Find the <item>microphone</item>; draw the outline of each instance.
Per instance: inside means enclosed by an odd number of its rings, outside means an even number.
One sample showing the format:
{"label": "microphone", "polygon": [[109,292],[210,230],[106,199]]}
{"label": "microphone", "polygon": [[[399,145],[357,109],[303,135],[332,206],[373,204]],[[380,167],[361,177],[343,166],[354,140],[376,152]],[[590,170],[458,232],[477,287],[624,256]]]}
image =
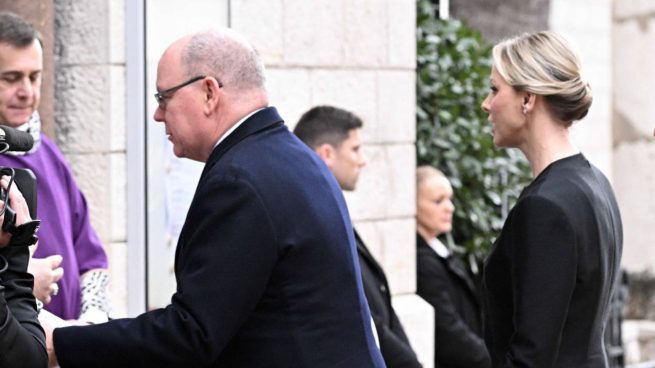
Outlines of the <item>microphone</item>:
{"label": "microphone", "polygon": [[17,129],[6,126],[0,126],[0,153],[8,151],[19,151],[24,152],[28,151],[33,148],[34,142],[33,138],[30,133],[24,132]]}

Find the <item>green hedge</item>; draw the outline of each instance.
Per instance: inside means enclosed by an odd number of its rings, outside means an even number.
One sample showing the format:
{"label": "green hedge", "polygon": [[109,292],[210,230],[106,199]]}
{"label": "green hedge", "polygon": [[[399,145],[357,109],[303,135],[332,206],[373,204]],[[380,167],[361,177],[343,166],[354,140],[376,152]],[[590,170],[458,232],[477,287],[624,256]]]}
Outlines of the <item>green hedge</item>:
{"label": "green hedge", "polygon": [[457,20],[440,20],[435,17],[435,6],[428,0],[417,0],[417,161],[419,165],[430,164],[442,170],[450,179],[455,193],[453,202],[456,208],[452,233],[445,239],[451,248],[467,254],[473,269],[484,258],[502,226],[508,210],[517,198],[522,188],[530,179],[529,166],[521,153],[517,150],[498,149],[494,147],[491,134],[491,125],[487,120],[487,114],[479,107],[489,90],[489,77],[491,65],[491,48],[482,38],[479,33]]}

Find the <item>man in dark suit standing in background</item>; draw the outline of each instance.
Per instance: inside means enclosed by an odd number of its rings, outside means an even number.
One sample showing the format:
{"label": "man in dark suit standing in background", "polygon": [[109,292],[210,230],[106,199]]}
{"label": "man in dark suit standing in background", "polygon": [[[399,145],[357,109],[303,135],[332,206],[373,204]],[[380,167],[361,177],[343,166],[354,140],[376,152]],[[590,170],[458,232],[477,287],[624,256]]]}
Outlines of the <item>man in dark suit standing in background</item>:
{"label": "man in dark suit standing in background", "polygon": [[[316,152],[334,175],[342,190],[351,191],[355,189],[359,174],[366,162],[360,150],[361,144],[360,130],[363,125],[361,119],[348,111],[330,106],[317,106],[303,114],[293,132],[312,149]],[[373,257],[355,230],[355,236],[366,297],[374,320],[380,343],[380,347],[387,367],[409,368],[421,366],[412,348],[401,324],[391,304],[391,295],[385,273]]]}
{"label": "man in dark suit standing in background", "polygon": [[350,220],[343,196],[330,173],[314,154],[288,131],[275,108],[269,106],[264,84],[263,66],[256,51],[239,35],[228,29],[194,34],[176,41],[165,51],[158,65],[155,120],[163,122],[176,155],[206,162],[177,245],[175,267],[178,286],[169,306],[129,319],[121,319],[93,326],[58,328],[54,330],[52,356],[56,355],[62,368],[73,367],[380,367],[385,366],[373,337],[370,315],[363,292]]}

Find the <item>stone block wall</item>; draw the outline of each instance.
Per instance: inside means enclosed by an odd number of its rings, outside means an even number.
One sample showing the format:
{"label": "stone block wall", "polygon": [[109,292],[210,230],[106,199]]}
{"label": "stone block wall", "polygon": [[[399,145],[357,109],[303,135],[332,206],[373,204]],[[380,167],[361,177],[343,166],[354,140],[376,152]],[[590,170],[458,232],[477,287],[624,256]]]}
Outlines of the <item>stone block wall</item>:
{"label": "stone block wall", "polygon": [[[432,367],[434,338],[432,308],[415,295],[415,181],[414,177],[415,157],[415,0],[367,0],[356,2],[341,0],[253,0],[230,2],[230,25],[253,42],[263,56],[267,67],[268,87],[272,104],[278,107],[291,129],[302,113],[316,104],[333,104],[353,111],[365,121],[363,150],[368,160],[357,191],[346,195],[351,214],[362,236],[387,271],[394,295],[394,304],[425,367]],[[125,1],[90,0],[85,2],[63,0],[55,2],[56,118],[56,139],[70,162],[80,186],[87,196],[93,222],[110,257],[113,296],[116,315],[127,315],[127,289],[130,282],[127,278],[126,217],[128,206],[126,192],[126,138],[131,122],[126,122],[125,79]]]}
{"label": "stone block wall", "polygon": [[583,76],[590,83],[594,98],[592,106],[587,116],[581,121],[574,123],[572,133],[574,142],[591,162],[600,168],[613,183],[612,158],[613,154],[612,139],[612,59],[611,0],[577,0],[573,1],[559,0],[551,0],[550,13],[550,29],[561,33],[570,41],[582,60]]}
{"label": "stone block wall", "polygon": [[79,186],[86,196],[90,210],[91,220],[109,256],[111,283],[110,287],[115,315],[126,315],[126,292],[127,288],[126,271],[126,195],[125,154],[126,150],[125,91],[125,2],[101,0],[83,1],[63,0],[54,2],[55,20],[55,127],[55,137],[57,143],[70,163]]}
{"label": "stone block wall", "polygon": [[[385,268],[395,296],[394,303],[422,360],[431,366],[433,337],[431,308],[415,296],[414,189],[415,91],[415,2],[411,0],[364,0],[355,2],[343,0],[242,0],[230,2],[230,25],[247,36],[257,47],[266,62],[270,97],[292,128],[302,113],[316,104],[333,104],[353,111],[365,120],[363,151],[368,160],[357,190],[346,195],[351,214],[362,237]],[[625,242],[623,263],[642,290],[650,290],[655,257],[652,218],[655,211],[655,198],[650,194],[655,186],[655,141],[651,136],[655,123],[655,106],[650,88],[655,84],[655,26],[655,0],[553,0],[524,2],[522,10],[542,26],[544,9],[548,9],[549,28],[564,33],[578,48],[594,92],[594,105],[588,117],[574,127],[574,139],[590,160],[600,167],[612,180],[623,215]],[[71,164],[91,209],[92,221],[110,257],[113,293],[117,315],[126,315],[127,266],[126,233],[126,136],[132,123],[125,121],[125,1],[91,0],[87,1],[55,0],[55,138]],[[629,353],[641,346],[647,347],[632,355],[634,361],[649,359],[652,326],[630,321],[626,336]],[[524,30],[498,28],[481,19],[495,38]],[[460,7],[464,2],[451,1],[452,14],[481,14]],[[633,299],[644,305],[655,305],[647,293]],[[633,318],[647,318],[642,308],[632,307]],[[507,23],[507,18],[495,16],[496,21]]]}
{"label": "stone block wall", "polygon": [[[395,296],[394,303],[408,329],[414,345],[428,367],[432,361],[432,322],[431,309],[413,294],[415,290],[414,204],[415,4],[413,0],[367,0],[356,2],[341,0],[252,0],[231,2],[230,25],[247,36],[258,47],[268,67],[268,87],[273,105],[277,105],[291,129],[302,113],[315,104],[332,104],[352,110],[364,119],[364,152],[368,161],[357,190],[346,195],[351,214],[363,238],[386,269]],[[631,303],[625,333],[628,361],[654,360],[652,326],[643,320],[651,318],[648,306],[654,305],[653,276],[655,235],[650,230],[655,204],[651,191],[655,184],[655,140],[651,137],[655,122],[655,108],[650,87],[655,85],[655,50],[655,1],[603,0],[550,0],[523,3],[524,9],[540,25],[543,19],[535,9],[549,9],[549,28],[564,33],[578,48],[596,100],[588,117],[574,127],[574,139],[587,156],[612,179],[623,215],[625,242],[623,262],[633,280]],[[94,225],[110,257],[113,295],[117,315],[125,315],[127,302],[126,197],[126,136],[130,122],[125,121],[125,1],[90,0],[85,2],[61,0],[54,2],[55,112],[55,138],[71,164],[81,189],[86,193]],[[487,25],[493,37],[506,37],[512,31]],[[453,14],[466,14],[461,2],[450,1]]]}
{"label": "stone block wall", "polygon": [[[413,344],[426,367],[433,366],[433,313],[431,307],[416,296],[415,241],[415,49],[415,0],[365,0],[356,2],[343,0],[252,0],[231,2],[230,25],[253,42],[263,56],[267,69],[267,86],[272,104],[278,107],[291,130],[303,112],[316,105],[329,104],[351,110],[363,119],[363,152],[368,162],[364,169],[356,190],[345,195],[352,218],[363,239],[386,270],[394,297],[394,306],[405,324]],[[253,14],[267,14],[259,18]]]}
{"label": "stone block wall", "polygon": [[463,20],[470,26],[480,31],[489,42],[496,43],[503,39],[527,32],[543,30],[548,28],[550,0],[449,0],[451,18]]}
{"label": "stone block wall", "polygon": [[655,140],[652,135],[655,127],[655,101],[652,90],[655,85],[655,48],[655,0],[638,1],[614,0],[613,5],[613,81],[614,85],[613,102],[614,133],[613,138],[615,183],[619,204],[622,210],[624,230],[624,246],[623,263],[630,275],[630,292],[626,314],[628,321],[624,326],[624,341],[627,352],[627,363],[655,361],[655,335],[652,321],[655,317],[652,308],[655,304],[655,251],[653,247],[655,236],[652,230],[655,211],[655,198],[652,194],[655,183]]}
{"label": "stone block wall", "polygon": [[655,197],[651,194],[655,184],[655,141],[652,136],[655,125],[655,106],[653,94],[655,83],[655,48],[655,1],[614,1],[614,59],[615,67],[613,75],[615,87],[614,94],[614,106],[615,128],[614,144],[616,148],[615,163],[619,200],[622,205],[626,247],[624,255],[625,264],[631,272],[652,271],[655,265],[655,251],[652,246],[655,242],[655,233],[651,232],[655,210]]}

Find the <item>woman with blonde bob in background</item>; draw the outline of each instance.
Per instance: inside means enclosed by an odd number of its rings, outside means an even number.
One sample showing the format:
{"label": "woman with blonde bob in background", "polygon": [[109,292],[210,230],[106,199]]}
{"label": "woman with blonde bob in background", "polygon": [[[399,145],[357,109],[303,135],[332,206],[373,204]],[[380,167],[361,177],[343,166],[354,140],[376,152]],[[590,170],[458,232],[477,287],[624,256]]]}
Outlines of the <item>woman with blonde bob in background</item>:
{"label": "woman with blonde bob in background", "polygon": [[440,171],[433,167],[425,165],[417,167],[416,176],[416,189],[417,201],[416,205],[417,245],[417,294],[430,304],[434,309],[435,335],[434,368],[490,368],[491,364],[482,334],[482,317],[478,289],[471,276],[456,255],[451,254],[450,250],[437,237],[451,232],[453,215],[455,210],[452,200],[453,190],[448,178]]}
{"label": "woman with blonde bob in background", "polygon": [[492,126],[494,144],[498,147],[519,148],[527,158],[532,168],[534,179],[522,192],[506,221],[485,263],[483,283],[485,311],[485,339],[494,367],[564,367],[589,368],[608,367],[603,338],[614,282],[618,274],[622,248],[622,223],[613,191],[605,176],[583,156],[570,140],[569,129],[573,122],[585,118],[592,102],[591,87],[582,79],[580,61],[564,38],[554,32],[538,32],[503,41],[494,47],[489,94],[482,104]]}

